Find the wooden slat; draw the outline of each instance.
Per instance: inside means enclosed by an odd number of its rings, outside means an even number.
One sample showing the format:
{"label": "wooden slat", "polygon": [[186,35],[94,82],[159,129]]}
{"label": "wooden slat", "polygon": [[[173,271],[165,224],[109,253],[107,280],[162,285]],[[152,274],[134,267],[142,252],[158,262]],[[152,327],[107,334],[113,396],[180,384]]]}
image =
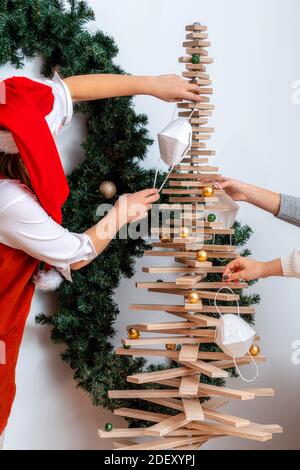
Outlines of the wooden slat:
{"label": "wooden slat", "polygon": [[177,396],[196,396],[198,395],[199,385],[200,374],[195,374],[197,375],[190,375],[182,377],[182,378],[179,385],[179,395]]}
{"label": "wooden slat", "polygon": [[122,343],[126,346],[137,346],[141,345],[142,346],[146,345],[175,344],[201,344],[204,338],[195,338],[180,336],[173,336],[171,337],[153,337],[133,339],[121,339]]}
{"label": "wooden slat", "polygon": [[199,348],[197,345],[183,345],[179,353],[179,357],[178,358],[179,362],[187,361],[188,362],[196,362],[198,358]]}
{"label": "wooden slat", "polygon": [[240,428],[234,428],[225,424],[213,424],[207,423],[203,424],[197,423],[193,423],[192,428],[206,431],[208,430],[213,432],[220,433],[230,436],[234,436],[247,439],[264,442],[272,439],[272,434],[265,432],[259,430],[254,427],[249,426]]}
{"label": "wooden slat", "polygon": [[203,361],[191,362],[187,362],[181,361],[181,363],[185,366],[189,367],[192,369],[197,370],[204,375],[205,375],[212,378],[226,378],[229,376],[228,372],[221,369]]}
{"label": "wooden slat", "polygon": [[193,444],[196,442],[202,442],[202,439],[199,439],[199,437],[187,438],[189,437],[181,437],[179,438],[171,438],[159,439],[151,441],[143,442],[145,443],[129,446],[122,447],[118,450],[150,450],[171,449],[182,445],[186,445]]}
{"label": "wooden slat", "polygon": [[190,421],[203,421],[204,419],[204,413],[202,407],[200,403],[199,398],[182,398],[182,402],[184,414],[187,420]]}
{"label": "wooden slat", "polygon": [[[171,378],[182,377],[189,375],[193,375],[190,369],[186,367],[178,367],[159,371],[151,372],[147,372],[135,374],[127,377],[127,381],[131,383],[140,384],[155,382]],[[197,374],[197,371],[194,371],[194,375]]]}
{"label": "wooden slat", "polygon": [[180,413],[176,415],[171,417],[170,417],[165,420],[160,422],[161,423],[156,424],[145,429],[145,435],[154,436],[159,436],[161,437],[175,430],[188,424],[193,420],[191,418],[187,419],[184,413]]}
{"label": "wooden slat", "polygon": [[[186,305],[180,305],[158,304],[132,304],[130,307],[131,310],[156,311],[162,311],[174,314],[175,313],[183,313],[187,311]],[[188,309],[190,311],[208,313],[218,313],[216,308],[212,306],[208,306],[190,305]],[[218,308],[221,313],[233,313],[237,315],[238,311],[237,307],[233,307],[219,306]],[[240,307],[240,314],[254,314],[256,310],[252,307]],[[191,321],[193,321],[194,316],[188,315],[187,318]]]}

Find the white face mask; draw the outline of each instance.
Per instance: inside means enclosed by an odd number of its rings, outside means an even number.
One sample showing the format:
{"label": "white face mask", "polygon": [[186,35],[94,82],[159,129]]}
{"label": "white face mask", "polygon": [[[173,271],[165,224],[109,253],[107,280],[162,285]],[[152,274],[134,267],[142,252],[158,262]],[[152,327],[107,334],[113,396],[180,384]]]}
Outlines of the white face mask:
{"label": "white face mask", "polygon": [[195,105],[189,118],[179,118],[175,120],[172,120],[170,124],[160,132],[158,134],[158,140],[160,152],[160,157],[157,165],[154,183],[154,187],[156,186],[156,182],[159,169],[159,161],[162,160],[170,167],[170,171],[159,189],[159,192],[163,188],[175,166],[180,163],[190,149],[192,142],[192,127],[190,123],[190,119],[197,106]]}
{"label": "white face mask", "polygon": [[184,118],[178,118],[170,123],[169,125],[158,134],[158,139],[161,158],[170,168],[174,164],[179,164],[182,160],[187,151],[190,149],[192,137],[192,128],[190,123],[188,119]]}
{"label": "white face mask", "polygon": [[[240,376],[244,381],[249,383],[254,381],[258,376],[258,368],[253,358],[249,352],[249,350],[254,341],[256,334],[255,330],[245,321],[240,317],[238,301],[237,303],[238,309],[238,314],[228,314],[222,315],[217,305],[216,301],[218,293],[227,289],[233,294],[235,293],[228,287],[223,287],[217,292],[214,300],[214,304],[218,312],[222,319],[222,325],[218,327],[217,326],[215,343],[216,343],[224,353],[233,358],[234,360],[235,366]],[[246,379],[241,373],[234,359],[243,357],[248,353],[256,369],[256,374],[254,378],[250,380]]]}
{"label": "white face mask", "polygon": [[[216,216],[216,220],[214,221],[223,223],[223,228],[227,229],[231,229],[237,217],[239,210],[239,206],[223,189],[222,192],[217,194],[220,205],[225,205],[230,210],[222,211],[217,211],[219,210],[214,211],[214,215]],[[218,183],[215,182],[214,185],[221,189]]]}

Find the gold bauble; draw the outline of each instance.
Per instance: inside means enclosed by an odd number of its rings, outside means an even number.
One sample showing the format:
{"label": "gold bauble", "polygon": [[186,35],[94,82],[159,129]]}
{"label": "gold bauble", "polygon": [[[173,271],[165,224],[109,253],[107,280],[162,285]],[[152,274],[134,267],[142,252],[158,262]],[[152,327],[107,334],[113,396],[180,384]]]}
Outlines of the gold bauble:
{"label": "gold bauble", "polygon": [[172,351],[176,350],[176,344],[166,344],[166,346],[165,346],[167,350]]}
{"label": "gold bauble", "polygon": [[134,328],[130,328],[127,333],[128,333],[128,337],[131,339],[138,339],[140,335],[138,330],[137,330]]}
{"label": "gold bauble", "polygon": [[172,240],[171,236],[167,233],[160,233],[159,238],[162,243],[168,243],[172,242]]}
{"label": "gold bauble", "polygon": [[189,228],[187,227],[183,227],[180,229],[179,236],[182,238],[187,238],[189,236],[190,232]]}
{"label": "gold bauble", "polygon": [[195,304],[199,302],[199,295],[195,292],[190,292],[188,295],[188,302],[191,304]]}
{"label": "gold bauble", "polygon": [[255,357],[259,355],[260,351],[260,347],[258,345],[254,344],[250,347],[249,353],[250,353],[252,357]]}
{"label": "gold bauble", "polygon": [[212,197],[214,194],[214,187],[212,186],[205,186],[204,188],[203,186],[202,192],[202,196],[205,197]]}
{"label": "gold bauble", "polygon": [[99,189],[99,190],[104,199],[110,199],[114,197],[117,191],[116,185],[113,182],[109,181],[104,181],[100,184]]}
{"label": "gold bauble", "polygon": [[208,253],[204,250],[199,250],[197,253],[197,260],[200,262],[206,262],[208,258]]}

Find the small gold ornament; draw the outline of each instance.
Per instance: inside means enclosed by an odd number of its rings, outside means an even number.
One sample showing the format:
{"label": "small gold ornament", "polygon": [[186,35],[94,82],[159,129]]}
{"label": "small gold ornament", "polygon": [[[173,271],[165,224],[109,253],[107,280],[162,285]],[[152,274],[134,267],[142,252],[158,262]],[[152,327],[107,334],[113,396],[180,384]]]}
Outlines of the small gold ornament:
{"label": "small gold ornament", "polygon": [[176,344],[166,344],[166,346],[165,346],[168,351],[172,351],[176,350]]}
{"label": "small gold ornament", "polygon": [[191,304],[195,304],[199,302],[199,295],[195,292],[190,292],[188,295],[188,302]]}
{"label": "small gold ornament", "polygon": [[138,330],[137,330],[134,328],[130,328],[128,331],[128,337],[131,339],[138,339],[140,335]]}
{"label": "small gold ornament", "polygon": [[168,243],[172,242],[172,239],[170,235],[166,233],[160,233],[159,238],[162,243]]}
{"label": "small gold ornament", "polygon": [[203,186],[202,192],[202,196],[205,197],[212,197],[214,194],[214,187],[212,186],[205,186],[204,188]]}
{"label": "small gold ornament", "polygon": [[249,353],[250,353],[252,357],[255,357],[259,355],[260,351],[260,347],[258,345],[254,344],[250,347]]}
{"label": "small gold ornament", "polygon": [[99,190],[104,199],[110,199],[114,197],[117,191],[116,185],[113,182],[109,181],[104,181],[100,184],[99,189]]}
{"label": "small gold ornament", "polygon": [[204,250],[199,250],[197,253],[197,260],[200,262],[206,262],[208,258],[208,253]]}
{"label": "small gold ornament", "polygon": [[179,234],[181,238],[187,238],[189,236],[190,232],[189,228],[187,227],[182,227],[180,230]]}

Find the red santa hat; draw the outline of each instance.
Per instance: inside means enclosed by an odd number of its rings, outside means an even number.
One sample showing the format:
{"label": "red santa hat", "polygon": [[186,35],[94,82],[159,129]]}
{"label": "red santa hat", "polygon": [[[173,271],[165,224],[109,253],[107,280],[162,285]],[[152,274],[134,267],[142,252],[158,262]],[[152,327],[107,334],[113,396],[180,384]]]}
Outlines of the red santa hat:
{"label": "red santa hat", "polygon": [[26,77],[13,76],[0,82],[0,126],[8,130],[0,130],[0,151],[11,154],[19,153],[29,175],[32,187],[42,206],[45,210],[56,222],[61,223],[62,218],[61,209],[69,193],[69,188],[55,142],[45,118],[51,111],[53,107],[54,97],[50,86],[37,82]]}

